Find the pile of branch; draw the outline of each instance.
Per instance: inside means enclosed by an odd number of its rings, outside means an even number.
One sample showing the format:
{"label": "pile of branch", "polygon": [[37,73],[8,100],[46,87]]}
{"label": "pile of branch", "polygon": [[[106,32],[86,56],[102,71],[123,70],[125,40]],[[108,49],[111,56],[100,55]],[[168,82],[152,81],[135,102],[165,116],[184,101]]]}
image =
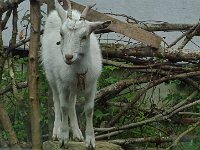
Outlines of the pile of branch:
{"label": "pile of branch", "polygon": [[[142,44],[140,45],[106,44],[101,44],[104,59],[103,64],[108,65],[115,66],[124,70],[128,70],[132,72],[139,72],[143,74],[140,77],[136,78],[125,79],[102,89],[97,92],[96,101],[97,107],[110,104],[119,108],[119,112],[109,119],[103,127],[99,128],[95,128],[97,139],[108,139],[132,129],[139,127],[150,125],[155,122],[191,125],[193,126],[178,136],[158,138],[153,137],[145,138],[139,138],[121,139],[111,140],[111,142],[123,145],[141,142],[150,142],[154,141],[156,144],[164,142],[174,142],[168,149],[176,146],[180,140],[185,138],[186,134],[198,127],[200,118],[198,117],[198,113],[193,112],[187,113],[186,110],[192,110],[191,108],[199,104],[200,100],[195,99],[200,89],[199,83],[200,71],[199,65],[200,55],[200,49],[194,50],[184,49],[185,46],[191,41],[194,36],[198,36],[200,32],[200,22],[191,26],[179,37],[170,44],[166,43],[167,47],[154,48]],[[118,121],[127,114],[130,110],[134,110],[140,101],[142,96],[151,88],[154,88],[161,83],[170,81],[173,80],[180,80],[188,85],[193,86],[194,90],[185,100],[181,100],[169,109],[158,110],[159,113],[155,113],[141,121],[119,126]],[[112,102],[112,98],[117,97],[124,89],[128,89],[133,85],[143,84],[146,83],[145,87],[137,91],[134,91],[134,97],[129,103],[120,102]],[[189,118],[186,117],[187,115],[195,117]],[[154,111],[152,108],[148,113]],[[155,26],[154,30],[159,30]],[[173,46],[179,47],[174,49]],[[162,31],[166,31],[164,27]],[[173,31],[172,27],[170,30]]]}
{"label": "pile of branch", "polygon": [[[128,130],[140,127],[151,125],[156,122],[163,123],[193,125],[180,134],[178,133],[174,136],[139,138],[130,137],[129,139],[114,139],[109,141],[121,145],[125,145],[140,142],[151,142],[159,144],[165,142],[170,142],[175,141],[172,145],[173,148],[181,140],[186,139],[185,135],[195,129],[199,124],[199,113],[193,112],[191,108],[200,103],[200,100],[196,98],[199,92],[200,88],[198,80],[200,76],[199,62],[200,58],[200,50],[193,51],[195,50],[184,49],[185,45],[191,41],[194,36],[199,36],[200,26],[199,22],[196,24],[171,24],[167,23],[157,24],[143,24],[135,22],[134,23],[134,28],[138,28],[146,30],[144,33],[156,31],[185,31],[182,35],[176,39],[171,43],[165,43],[166,47],[161,47],[157,48],[149,46],[143,44],[139,45],[134,44],[130,45],[116,44],[101,44],[101,46],[103,57],[103,64],[117,67],[130,73],[124,79],[103,88],[98,91],[95,99],[96,105],[100,108],[103,106],[109,107],[110,105],[119,108],[117,113],[108,120],[105,120],[105,125],[95,129],[96,135],[96,139],[107,139],[128,131]],[[144,119],[137,122],[133,121],[128,124],[118,124],[119,120],[124,116],[129,113],[130,110],[135,110],[142,97],[149,89],[153,88],[162,83],[171,81],[172,80],[180,80],[189,85],[193,86],[193,90],[187,98],[181,100],[169,109],[160,109],[155,111],[155,107],[148,110],[140,110],[147,114]],[[0,83],[1,83],[4,65],[6,60],[10,58],[10,53],[15,49],[30,41],[30,37],[17,43],[12,41],[9,47],[3,48],[3,39],[0,39]],[[16,11],[16,5],[24,0],[14,0],[6,3],[0,3],[0,13],[2,14],[6,12],[5,18],[0,17],[0,38],[2,38],[2,31],[6,29],[6,24],[12,12]],[[17,100],[21,101],[21,96],[18,96],[18,90],[27,87],[27,82],[23,82],[17,83],[15,80],[12,67],[10,67],[10,75],[12,79],[11,84],[0,88],[0,97],[4,95],[8,92],[12,92]],[[8,124],[9,125],[4,124],[4,129],[10,133],[10,142],[14,148],[16,143],[19,148],[17,137],[16,137],[13,129],[8,115],[4,109],[4,107],[1,103],[1,110],[4,115],[0,115],[0,121]],[[134,96],[129,102],[113,102],[112,99],[119,96],[125,90],[129,89],[133,85],[145,85],[144,87],[131,92]],[[116,31],[115,25],[108,30],[95,31],[99,34]],[[123,15],[128,21],[129,19],[128,26],[133,24],[130,20],[135,20],[127,16]],[[140,76],[135,77],[131,76],[134,72],[139,72]],[[16,37],[16,31],[14,31],[16,22],[13,22],[13,33]],[[14,36],[10,39],[16,41]],[[175,49],[173,46],[179,47]],[[127,24],[121,23],[125,26]],[[145,41],[149,39],[146,37]],[[182,44],[177,45],[178,42]],[[154,35],[151,32],[150,35]]]}

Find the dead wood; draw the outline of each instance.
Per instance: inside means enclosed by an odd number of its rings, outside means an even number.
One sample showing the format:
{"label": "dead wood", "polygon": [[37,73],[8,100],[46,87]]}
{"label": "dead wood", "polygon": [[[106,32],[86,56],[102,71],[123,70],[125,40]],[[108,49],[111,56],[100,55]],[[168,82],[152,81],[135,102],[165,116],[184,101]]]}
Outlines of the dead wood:
{"label": "dead wood", "polygon": [[171,149],[176,147],[181,138],[196,128],[200,123],[200,121],[198,121],[195,123],[190,127],[182,133],[174,140],[172,145],[165,149],[167,150],[171,150]]}
{"label": "dead wood", "polygon": [[193,25],[189,30],[184,33],[173,42],[167,47],[170,48],[175,45],[176,45],[178,41],[179,41],[185,36],[191,33],[192,31],[193,33],[193,30],[198,26],[198,22],[197,24]]}
{"label": "dead wood", "polygon": [[[12,85],[11,84],[5,87],[0,90],[0,95],[4,95],[5,94],[8,92],[12,92]],[[27,88],[28,85],[26,81],[24,82],[16,83],[16,88],[18,89]]]}
{"label": "dead wood", "polygon": [[137,92],[134,97],[129,104],[122,108],[120,112],[118,113],[113,117],[112,118],[108,124],[109,127],[110,125],[110,127],[114,125],[120,118],[123,115],[130,109],[134,107],[135,104],[139,101],[141,96],[149,89],[162,83],[163,82],[170,80],[185,78],[186,78],[191,75],[191,76],[195,76],[199,74],[200,76],[200,71],[195,72],[185,73],[174,75],[165,76],[157,80],[155,80],[151,82],[149,82],[145,88]]}
{"label": "dead wood", "polygon": [[[159,144],[167,142],[171,142],[175,141],[175,138],[176,140],[178,136],[171,136],[161,137],[157,136],[159,137],[147,137],[137,138],[133,138],[121,139],[109,140],[109,142],[119,145],[128,145],[138,143],[144,143],[148,142],[155,143]],[[198,136],[184,136],[182,137],[181,137],[180,141],[183,142],[188,142],[192,140],[199,142],[200,140]]]}
{"label": "dead wood", "polygon": [[40,112],[38,96],[38,62],[37,58],[38,54],[40,37],[40,20],[41,22],[40,13],[40,1],[32,0],[30,2],[31,26],[30,43],[29,57],[28,70],[29,73],[28,78],[28,85],[29,95],[31,114],[31,127],[32,141],[33,149],[41,149],[42,147],[41,137],[40,120]]}
{"label": "dead wood", "polygon": [[8,10],[11,9],[17,5],[24,1],[25,0],[11,0],[4,2],[0,2],[0,14],[2,14]]}
{"label": "dead wood", "polygon": [[[186,31],[193,27],[195,25],[191,24],[176,24],[164,22],[165,23],[156,24],[146,23],[142,23],[138,24],[134,23],[134,25],[135,25],[140,28],[141,28],[150,32],[161,31],[167,32],[180,31]],[[99,30],[95,31],[96,34],[105,33],[113,32],[111,30],[107,29],[101,29],[103,30]],[[199,33],[195,34],[198,35],[199,35]]]}
{"label": "dead wood", "polygon": [[116,44],[103,44],[101,45],[103,56],[106,58],[125,58],[129,56],[142,57],[154,57],[171,60],[176,61],[185,61],[192,60],[197,61],[195,60],[200,60],[200,55],[199,51],[184,49],[167,48],[160,47],[159,49],[155,49],[151,47],[145,46],[135,46]]}
{"label": "dead wood", "polygon": [[[166,120],[171,117],[175,114],[183,110],[184,109],[188,108],[200,103],[200,100],[195,101],[185,105],[184,104],[192,99],[197,95],[197,91],[195,91],[187,98],[185,99],[187,100],[182,101],[176,105],[171,108],[172,109],[167,110],[161,114],[159,114],[145,120],[134,123],[129,123],[131,124],[124,125],[120,127],[103,128],[96,128],[95,131],[104,131],[104,132],[106,131],[110,133],[111,134],[116,131],[122,130],[129,129],[140,126],[150,123],[155,122],[162,121]],[[110,136],[111,135],[107,136],[110,137]],[[104,137],[105,139],[105,136]]]}
{"label": "dead wood", "polygon": [[1,100],[0,101],[0,121],[4,129],[8,135],[8,138],[11,148],[16,149],[21,149],[20,145],[15,132],[12,126],[12,124],[8,115],[3,104]]}
{"label": "dead wood", "polygon": [[[128,24],[119,20],[114,18],[91,9],[86,18],[87,20],[98,21],[102,21],[111,20],[112,22],[112,24],[107,28],[113,31],[124,35],[131,38],[136,39],[134,40],[140,41],[148,45],[156,48],[160,47],[160,46],[162,39],[162,38],[157,35],[156,35],[152,33],[137,27],[137,26],[132,24]],[[72,2],[72,5],[73,9],[80,10],[78,11],[82,12],[84,8],[84,6],[74,2]],[[64,1],[64,5],[67,9],[67,5]]]}
{"label": "dead wood", "polygon": [[6,29],[6,25],[11,15],[12,11],[12,9],[11,9],[9,10],[8,10],[4,18],[1,23],[1,29],[2,31]]}
{"label": "dead wood", "polygon": [[143,77],[134,79],[128,79],[122,80],[116,83],[111,85],[104,88],[103,88],[97,92],[95,100],[96,103],[105,104],[107,100],[120,92],[130,86],[134,84],[139,84],[149,82],[147,81],[156,79],[156,77],[146,76],[147,77]]}

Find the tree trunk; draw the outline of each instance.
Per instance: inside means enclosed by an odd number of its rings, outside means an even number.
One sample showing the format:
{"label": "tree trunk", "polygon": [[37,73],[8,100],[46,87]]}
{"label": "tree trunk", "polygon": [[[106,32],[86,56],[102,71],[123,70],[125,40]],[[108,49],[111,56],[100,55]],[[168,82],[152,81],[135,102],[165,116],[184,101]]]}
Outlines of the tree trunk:
{"label": "tree trunk", "polygon": [[16,136],[16,134],[13,128],[9,117],[5,109],[4,108],[2,101],[1,103],[1,98],[0,101],[0,121],[4,129],[8,135],[8,138],[11,148],[16,149],[21,149],[20,146],[19,142]]}
{"label": "tree trunk", "polygon": [[29,98],[31,105],[31,122],[32,142],[32,148],[35,149],[41,149],[42,147],[41,139],[40,118],[40,113],[38,95],[38,70],[37,53],[38,49],[39,51],[40,33],[40,2],[36,0],[30,0],[31,28],[30,42],[29,59],[29,79],[28,83],[29,87]]}

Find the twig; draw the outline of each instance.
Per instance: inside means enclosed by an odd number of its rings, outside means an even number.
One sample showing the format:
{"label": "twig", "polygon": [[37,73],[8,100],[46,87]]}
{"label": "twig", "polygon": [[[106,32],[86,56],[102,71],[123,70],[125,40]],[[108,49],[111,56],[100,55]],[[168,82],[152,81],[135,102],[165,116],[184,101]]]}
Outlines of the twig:
{"label": "twig", "polygon": [[135,23],[139,23],[139,21],[137,20],[131,16],[130,16],[123,14],[109,13],[103,13],[109,15],[122,17],[126,18],[126,19],[128,23],[130,19],[131,20]]}
{"label": "twig", "polygon": [[198,32],[200,27],[200,23],[198,23],[198,24],[192,32],[187,34],[184,40],[178,48],[179,49],[183,49],[188,42],[194,37],[192,36],[195,36],[197,32]]}
{"label": "twig", "polygon": [[8,10],[4,18],[1,23],[1,29],[2,31],[6,29],[6,25],[11,15],[12,11],[12,9],[10,10]]}
{"label": "twig", "polygon": [[[8,92],[11,92],[12,90],[12,85],[11,84],[7,86],[0,90],[0,96]],[[17,89],[27,88],[28,84],[27,85],[27,81],[23,82],[21,82],[16,84]]]}
{"label": "twig", "polygon": [[[14,66],[13,62],[14,64],[13,60],[14,61],[12,57],[11,55],[8,61],[9,70],[9,74],[11,78],[12,88],[13,93],[18,102],[20,102],[22,100],[22,96],[19,95],[21,94],[19,94],[16,86],[15,75],[14,70]],[[13,9],[13,26],[12,35],[9,43],[9,47],[11,47],[16,44],[17,31],[17,24],[18,18],[17,7],[16,5]]]}
{"label": "twig", "polygon": [[4,129],[7,133],[9,138],[8,139],[10,144],[13,149],[21,149],[20,145],[15,132],[13,128],[9,117],[2,102],[0,100],[0,121]]}
{"label": "twig", "polygon": [[101,128],[95,128],[95,131],[99,132],[100,130],[100,132],[104,131],[102,132],[108,131],[106,132],[110,131],[109,132],[118,130],[122,130],[129,129],[135,127],[136,127],[147,124],[148,123],[152,123],[152,122],[165,120],[172,116],[174,114],[178,112],[179,111],[183,111],[181,110],[189,107],[190,107],[199,103],[200,103],[200,100],[196,101],[191,104],[186,105],[188,106],[183,106],[183,104],[187,103],[185,102],[191,101],[191,99],[195,97],[198,93],[198,91],[194,91],[190,96],[183,101],[182,101],[176,105],[172,107],[173,108],[167,110],[161,114],[155,115],[155,116],[139,122],[127,124],[128,125],[124,125],[120,127]]}
{"label": "twig", "polygon": [[188,112],[180,112],[177,114],[182,115],[191,115],[200,116],[200,113]]}
{"label": "twig", "polygon": [[181,138],[196,128],[200,123],[200,121],[196,122],[196,123],[192,125],[193,126],[189,128],[179,135],[177,138],[170,147],[166,148],[166,150],[169,150],[176,147]]}
{"label": "twig", "polygon": [[[175,140],[176,138],[177,140],[177,136],[170,136],[166,137],[150,137],[134,138],[120,139],[110,140],[107,142],[113,143],[119,145],[126,145],[138,143],[144,143],[148,142],[155,143],[159,144],[167,142],[171,142]],[[195,141],[198,141],[199,143],[200,139],[199,136],[185,136],[181,138],[180,141],[190,141],[191,139]]]}
{"label": "twig", "polygon": [[[113,126],[119,119],[119,118],[135,105],[135,104],[146,91],[151,88],[165,81],[174,79],[183,78],[187,77],[187,75],[192,74],[195,76],[196,76],[198,71],[197,72],[183,73],[184,74],[171,75],[163,77],[157,80],[155,80],[151,82],[147,85],[145,89],[141,90],[136,93],[135,92],[135,96],[131,102],[112,118],[109,123],[109,126]],[[200,70],[199,73],[197,74],[200,74]]]}
{"label": "twig", "polygon": [[198,25],[198,23],[193,26],[193,27],[183,34],[173,42],[167,47],[170,48],[173,46],[185,36],[193,31]]}
{"label": "twig", "polygon": [[0,13],[2,14],[8,10],[13,8],[13,6],[14,8],[16,4],[17,5],[24,1],[25,0],[16,0],[12,1],[0,2]]}
{"label": "twig", "polygon": [[119,134],[125,131],[121,130],[118,130],[120,131],[116,131],[105,134],[96,136],[95,139],[98,140],[111,137]]}
{"label": "twig", "polygon": [[145,77],[144,77],[133,79],[128,79],[122,80],[114,84],[108,86],[99,90],[96,95],[95,102],[96,103],[105,103],[107,99],[109,99],[110,96],[115,95],[128,87],[134,84],[144,83],[147,82],[152,79],[152,80],[156,78],[157,77],[153,77],[147,76]]}

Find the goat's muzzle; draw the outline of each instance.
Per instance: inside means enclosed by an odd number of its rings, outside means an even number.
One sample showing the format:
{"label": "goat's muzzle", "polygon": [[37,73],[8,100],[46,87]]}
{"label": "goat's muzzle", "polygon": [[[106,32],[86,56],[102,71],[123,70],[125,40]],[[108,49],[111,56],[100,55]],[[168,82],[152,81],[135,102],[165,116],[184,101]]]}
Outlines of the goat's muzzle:
{"label": "goat's muzzle", "polygon": [[69,65],[73,64],[72,63],[73,55],[71,54],[66,54],[65,57],[65,62]]}

